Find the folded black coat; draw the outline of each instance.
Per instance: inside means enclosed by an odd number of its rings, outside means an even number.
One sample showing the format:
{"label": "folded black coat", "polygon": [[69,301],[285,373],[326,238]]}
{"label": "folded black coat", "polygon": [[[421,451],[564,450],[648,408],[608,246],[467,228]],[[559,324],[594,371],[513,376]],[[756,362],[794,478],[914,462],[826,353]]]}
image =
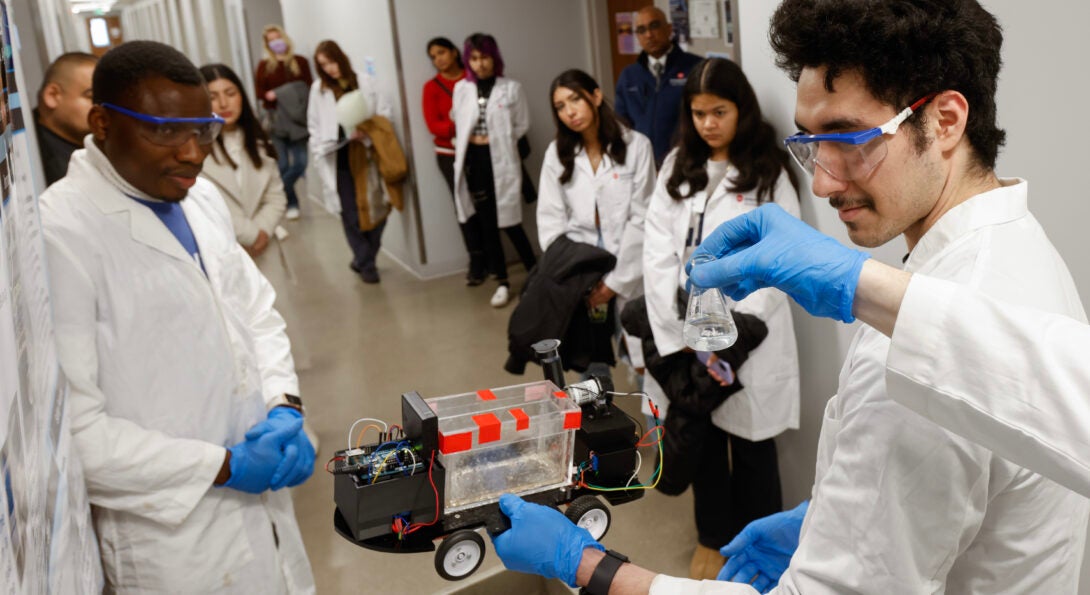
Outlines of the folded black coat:
{"label": "folded black coat", "polygon": [[612,348],[609,338],[613,331],[612,324],[592,324],[586,315],[585,296],[616,264],[616,257],[607,251],[592,245],[573,241],[561,235],[548,248],[531,271],[510,319],[508,329],[509,356],[504,368],[512,374],[524,374],[526,363],[534,359],[532,344],[543,339],[560,338],[562,343],[560,353],[566,369],[584,371],[589,363],[599,361],[614,364]]}
{"label": "folded black coat", "polygon": [[[732,311],[739,332],[737,341],[731,347],[715,352],[717,356],[729,363],[736,374],[734,383],[725,387],[709,375],[707,366],[698,360],[695,353],[682,351],[665,356],[659,354],[655,344],[643,297],[626,304],[621,316],[622,326],[628,333],[641,339],[646,369],[660,386],[670,402],[664,425],[662,475],[657,486],[658,491],[671,495],[682,494],[700,471],[700,454],[705,439],[712,426],[710,414],[733,394],[744,388],[736,373],[769,333],[767,327],[757,316]],[[705,470],[721,473],[726,470]],[[679,311],[685,311],[682,303]]]}

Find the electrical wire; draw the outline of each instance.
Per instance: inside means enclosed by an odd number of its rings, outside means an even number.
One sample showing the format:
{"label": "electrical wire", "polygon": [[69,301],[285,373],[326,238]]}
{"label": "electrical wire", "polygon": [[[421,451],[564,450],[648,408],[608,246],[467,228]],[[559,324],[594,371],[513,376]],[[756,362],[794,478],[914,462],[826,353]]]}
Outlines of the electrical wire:
{"label": "electrical wire", "polygon": [[[644,434],[645,439],[652,431],[661,430],[658,439],[653,443],[642,444],[642,439],[638,446],[646,446],[657,445],[659,455],[658,464],[650,480],[650,484],[629,485],[632,480],[626,486],[612,488],[585,483],[584,476],[589,462],[585,461],[579,465],[580,474],[578,485],[594,491],[609,492],[624,491],[638,489],[652,489],[657,486],[661,478],[663,461],[664,457],[662,439],[664,432],[663,426],[659,423],[658,408],[651,399],[647,397],[656,425]],[[638,474],[639,468],[642,464],[642,455],[634,473]]]}
{"label": "electrical wire", "polygon": [[[435,457],[435,449],[431,454],[428,472],[428,478],[435,496],[435,516],[433,520],[427,523],[416,524],[412,523],[404,524],[399,532],[395,529],[399,540],[403,540],[405,536],[410,534],[424,527],[435,525],[440,518],[439,497],[438,491],[434,481],[432,471],[434,467]],[[394,525],[397,525],[397,521],[404,521],[399,517],[395,517]]]}
{"label": "electrical wire", "polygon": [[382,430],[383,432],[387,430],[389,426],[386,422],[378,419],[370,418],[360,418],[353,423],[348,433],[347,446],[348,449],[352,449],[351,439],[355,431],[356,426],[360,423],[365,421],[374,422],[382,425]]}

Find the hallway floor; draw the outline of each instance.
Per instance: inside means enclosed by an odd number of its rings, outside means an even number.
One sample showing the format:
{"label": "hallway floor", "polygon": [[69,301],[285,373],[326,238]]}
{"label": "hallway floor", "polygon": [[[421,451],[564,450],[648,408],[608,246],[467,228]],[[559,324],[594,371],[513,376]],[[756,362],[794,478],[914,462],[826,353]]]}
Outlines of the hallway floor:
{"label": "hallway floor", "polygon": [[[498,310],[488,304],[494,284],[466,288],[462,274],[423,282],[384,255],[379,258],[381,285],[365,285],[348,267],[350,256],[339,221],[307,202],[302,219],[283,224],[292,236],[283,242],[283,262],[274,245],[258,262],[279,293],[277,305],[288,324],[309,422],[321,441],[315,473],[309,481],[294,490],[294,501],[319,593],[385,593],[408,594],[510,591],[513,577],[497,577],[501,564],[486,539],[485,561],[476,574],[459,583],[446,582],[435,573],[432,554],[380,554],[353,545],[333,531],[333,481],[322,467],[336,449],[343,449],[350,424],[359,417],[373,417],[400,424],[400,394],[418,390],[425,398],[532,381],[541,377],[533,365],[524,376],[513,376],[501,369],[506,356],[506,325],[515,303]],[[603,544],[629,556],[635,563],[669,574],[685,576],[696,540],[690,493],[672,499],[651,490],[642,500],[611,509],[613,522]],[[623,365],[615,371],[618,390],[633,390]],[[522,595],[545,591],[541,581],[526,580]],[[519,266],[512,270],[513,289],[519,289],[526,273]],[[628,413],[639,415],[635,398],[621,399]],[[652,470],[647,462],[639,477],[647,480]],[[654,455],[647,449],[643,461],[654,461]],[[487,586],[504,579],[504,587]],[[294,272],[294,282],[283,265]],[[475,589],[470,585],[487,579]]]}

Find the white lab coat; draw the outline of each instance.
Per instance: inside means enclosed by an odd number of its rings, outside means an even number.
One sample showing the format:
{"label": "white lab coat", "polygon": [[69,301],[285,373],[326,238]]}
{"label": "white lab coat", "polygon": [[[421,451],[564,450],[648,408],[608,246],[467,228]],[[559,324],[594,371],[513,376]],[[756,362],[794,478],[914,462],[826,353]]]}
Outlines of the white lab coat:
{"label": "white lab coat", "polygon": [[[858,331],[841,374],[839,393],[828,402],[820,438],[813,499],[803,525],[799,547],[774,593],[1043,593],[1076,593],[1090,501],[967,440],[954,435],[892,401],[886,393],[886,365],[889,340],[866,325]],[[1019,303],[1085,320],[1074,285],[1063,262],[1026,206],[1026,182],[1005,181],[1009,186],[981,194],[950,210],[924,235],[906,263],[906,270],[952,281]],[[734,586],[700,585],[686,591],[687,580],[660,578],[651,593],[753,593]],[[994,371],[1006,379],[1035,373],[1030,362],[1021,361],[1011,369]],[[921,348],[943,350],[943,334],[934,333],[921,337]],[[959,355],[946,366],[980,366]]]}
{"label": "white lab coat", "polygon": [[46,242],[60,363],[69,383],[73,449],[82,460],[109,592],[242,593],[314,593],[314,584],[288,490],[254,495],[211,485],[225,458],[225,447],[238,442],[285,393],[299,394],[284,322],[273,307],[275,292],[237,243],[226,206],[211,183],[200,178],[182,205],[200,250],[207,276],[155,214],[127,196],[101,172],[110,164],[96,147],[75,152],[66,178],[50,187],[41,197],[41,218]]}
{"label": "white lab coat", "polygon": [[563,186],[558,180],[564,170],[557,153],[555,140],[550,144],[545,154],[538,191],[537,222],[541,251],[546,251],[553,241],[562,235],[575,242],[597,245],[599,240],[598,215],[603,248],[617,257],[617,265],[602,279],[605,284],[623,298],[631,299],[643,293],[642,257],[645,215],[655,182],[653,151],[649,140],[643,134],[625,129],[624,137],[627,148],[625,163],[618,164],[605,152],[596,172],[592,169],[589,158],[581,148],[575,156],[572,178]]}
{"label": "white lab coat", "polygon": [[[489,132],[489,143],[497,205],[498,227],[503,228],[519,225],[522,219],[522,201],[521,197],[522,171],[517,142],[529,129],[529,109],[521,84],[507,77],[497,77],[486,107],[486,120]],[[460,222],[465,223],[475,212],[465,176],[465,159],[470,136],[479,118],[477,83],[462,79],[454,87],[451,118],[455,125],[456,135],[454,139],[455,153],[454,175],[456,212]]]}
{"label": "white lab coat", "polygon": [[[662,356],[675,353],[685,348],[682,334],[684,313],[677,310],[676,301],[677,290],[685,284],[685,246],[691,220],[698,221],[700,211],[704,211],[703,238],[722,223],[758,207],[756,190],[740,193],[731,190],[731,179],[738,172],[730,165],[724,178],[711,194],[702,190],[683,200],[674,200],[665,189],[676,159],[676,150],[665,158],[647,215],[643,258],[645,291],[648,313],[656,347]],[[762,289],[735,304],[734,310],[757,316],[768,326],[768,335],[736,373],[744,388],[730,397],[712,413],[712,420],[720,429],[752,441],[764,440],[798,427],[800,394],[798,354],[791,313],[787,297],[776,289]],[[785,171],[780,175],[773,193],[774,202],[796,217],[800,215],[797,194]],[[663,410],[667,405],[659,389],[648,376],[649,393]]]}
{"label": "white lab coat", "polygon": [[964,286],[918,274],[913,276],[900,308],[887,361],[886,383],[892,399],[955,433],[980,444],[1005,458],[1090,498],[1090,348],[1090,326],[1066,316],[1010,304],[984,296]]}
{"label": "white lab coat", "polygon": [[[321,184],[320,203],[332,214],[339,214],[341,209],[337,186],[336,158],[340,127],[337,117],[336,108],[337,100],[332,90],[325,88],[320,78],[311,84],[307,113],[307,125],[309,134],[308,147],[311,159],[315,165]],[[374,77],[366,74],[358,74],[357,79],[360,91],[370,106],[374,106],[375,113],[393,121],[393,108],[384,94],[380,93]],[[353,131],[346,131],[346,136],[350,136]]]}

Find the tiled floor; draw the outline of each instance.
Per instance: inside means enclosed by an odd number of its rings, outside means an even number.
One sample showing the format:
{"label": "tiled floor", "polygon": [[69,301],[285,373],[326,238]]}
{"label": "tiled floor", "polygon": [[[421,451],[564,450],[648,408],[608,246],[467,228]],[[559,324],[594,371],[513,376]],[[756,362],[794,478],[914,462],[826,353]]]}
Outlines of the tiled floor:
{"label": "tiled floor", "polygon": [[[506,356],[506,324],[514,305],[497,310],[487,304],[494,285],[467,288],[461,275],[423,282],[387,258],[380,257],[381,285],[365,285],[349,269],[349,252],[338,220],[311,208],[300,221],[285,223],[292,236],[283,242],[283,260],[274,246],[259,263],[280,294],[278,306],[288,323],[310,425],[322,440],[315,475],[294,493],[296,509],[320,594],[359,593],[424,594],[464,589],[481,594],[517,591],[522,595],[546,592],[542,582],[494,576],[500,563],[489,545],[481,570],[461,583],[446,582],[435,573],[432,554],[381,554],[359,548],[336,534],[332,528],[333,502],[332,477],[320,469],[335,449],[343,448],[350,423],[361,416],[400,422],[400,394],[413,389],[428,397],[539,379],[536,367],[529,368],[526,376],[512,376],[501,369]],[[667,573],[684,576],[696,540],[690,495],[671,498],[652,491],[642,500],[612,509],[613,524],[603,543],[628,555],[634,562]],[[619,389],[632,389],[621,368],[616,373]],[[525,276],[518,266],[511,273],[516,290]],[[632,398],[623,407],[635,415],[639,408]],[[645,463],[644,479],[652,472]],[[644,461],[655,460],[647,451]]]}

